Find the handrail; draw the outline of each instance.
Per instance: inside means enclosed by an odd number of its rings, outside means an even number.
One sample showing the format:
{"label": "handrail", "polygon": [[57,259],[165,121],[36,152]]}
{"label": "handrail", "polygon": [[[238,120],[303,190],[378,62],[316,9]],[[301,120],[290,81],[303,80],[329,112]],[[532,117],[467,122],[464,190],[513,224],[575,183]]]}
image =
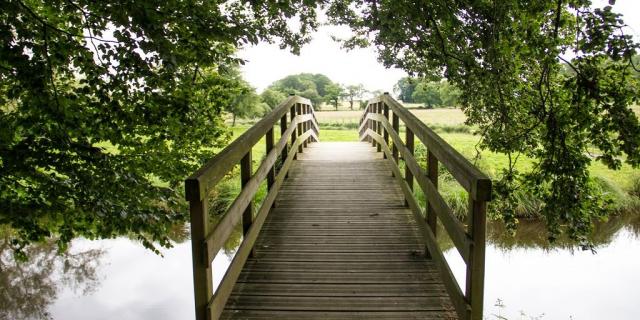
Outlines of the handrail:
{"label": "handrail", "polygon": [[[392,172],[400,184],[405,196],[406,204],[411,210],[420,228],[429,253],[438,266],[446,288],[459,317],[464,320],[473,319],[482,319],[484,284],[484,273],[486,218],[486,202],[491,199],[491,180],[398,102],[386,93],[370,100],[360,120],[359,132],[361,140],[367,140],[392,163]],[[469,194],[469,209],[467,227],[455,217],[450,208],[438,191],[438,163],[442,163]],[[466,265],[466,286],[464,294],[457,283],[449,266],[436,241],[436,229],[438,217]],[[424,144],[428,151],[426,174],[414,156],[414,135]],[[412,192],[414,179],[425,194],[427,210],[425,216]],[[404,142],[400,137],[400,120],[405,124],[406,134]],[[399,166],[400,154],[405,163],[405,173],[403,178]],[[390,148],[389,137],[393,143]]]}
{"label": "handrail", "polygon": [[[189,202],[190,212],[195,308],[197,320],[218,319],[245,262],[252,253],[252,249],[258,234],[275,201],[276,197],[294,159],[312,141],[318,142],[319,128],[310,100],[297,96],[290,96],[271,112],[226,147],[188,178],[185,182],[186,198]],[[213,229],[209,226],[208,203],[208,194],[239,162],[240,166],[242,190],[222,217],[219,223]],[[243,240],[237,252],[217,290],[213,292],[211,263],[231,234],[234,228],[241,220],[243,227]],[[252,174],[252,147],[264,136],[267,154],[256,171]],[[255,218],[253,212],[253,200],[260,185],[266,179],[269,190]],[[281,137],[274,145],[274,127],[279,120]],[[275,165],[279,156],[282,160],[282,165],[276,175]]]}

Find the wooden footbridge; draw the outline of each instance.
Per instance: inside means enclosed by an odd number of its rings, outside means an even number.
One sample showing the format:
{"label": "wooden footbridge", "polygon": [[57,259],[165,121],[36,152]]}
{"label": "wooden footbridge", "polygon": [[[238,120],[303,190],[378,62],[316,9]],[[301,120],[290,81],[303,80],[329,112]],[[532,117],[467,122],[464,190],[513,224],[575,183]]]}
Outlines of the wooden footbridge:
{"label": "wooden footbridge", "polygon": [[[233,142],[186,180],[186,196],[190,204],[196,319],[482,319],[485,241],[485,206],[491,195],[491,181],[436,134],[386,93],[370,101],[361,119],[360,136],[362,142],[340,143],[319,142],[319,129],[310,101],[293,95]],[[242,190],[220,221],[214,226],[209,222],[208,207],[211,191],[238,163],[240,167]],[[464,222],[459,221],[438,192],[439,163],[468,191],[469,204],[468,219]],[[239,223],[243,228],[243,239],[217,290],[213,289],[211,262]],[[444,229],[467,266],[464,289],[460,288],[435,238],[436,231]],[[264,137],[267,155],[258,161],[260,166],[253,172],[252,149]],[[426,170],[414,156],[414,142],[416,138],[427,148]],[[263,180],[267,181],[268,193],[255,213],[254,198]],[[413,193],[414,181],[425,195],[426,203],[418,203]],[[273,129],[279,125],[279,140],[275,142]],[[438,220],[444,228],[436,228]]]}

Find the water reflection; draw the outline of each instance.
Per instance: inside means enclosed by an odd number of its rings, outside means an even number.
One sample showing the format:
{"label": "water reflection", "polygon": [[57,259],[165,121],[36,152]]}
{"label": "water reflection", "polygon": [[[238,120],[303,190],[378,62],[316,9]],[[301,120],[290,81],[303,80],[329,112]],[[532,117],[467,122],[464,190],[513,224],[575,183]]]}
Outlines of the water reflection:
{"label": "water reflection", "polygon": [[[171,233],[171,238],[176,241],[174,249],[162,249],[163,257],[156,255],[130,239],[124,238],[95,241],[79,239],[74,241],[68,254],[58,256],[55,244],[49,243],[29,248],[31,259],[28,264],[15,264],[5,242],[0,242],[0,319],[91,319],[146,320],[193,319],[193,296],[191,265],[191,251],[188,228],[178,225]],[[640,281],[640,214],[614,216],[607,222],[597,225],[592,240],[597,246],[597,255],[587,251],[572,250],[568,242],[561,240],[552,245],[547,242],[543,224],[523,220],[515,236],[508,236],[501,224],[490,224],[488,228],[485,305],[486,315],[491,320],[493,313],[511,319],[522,319],[520,310],[529,315],[545,314],[544,319],[605,319],[635,319],[635,288]],[[241,232],[237,229],[213,263],[214,282],[220,281],[241,239]],[[464,265],[455,261],[451,243],[446,237],[439,237],[440,246],[447,249],[446,255],[457,278],[464,282]]]}
{"label": "water reflection", "polygon": [[[547,240],[543,222],[521,221],[515,236],[508,235],[502,224],[490,223],[487,230],[485,290],[485,318],[490,319],[568,319],[581,320],[618,319],[637,319],[637,311],[634,307],[637,303],[636,288],[640,278],[640,213],[631,213],[611,217],[608,221],[597,224],[590,240],[595,244],[596,252],[577,250],[565,239],[560,239],[551,245]],[[464,288],[465,265],[447,238],[438,240],[446,250],[445,255],[459,284]]]}
{"label": "water reflection", "polygon": [[80,251],[70,251],[63,254],[58,254],[58,248],[54,241],[33,245],[27,248],[26,252],[29,257],[29,262],[17,262],[13,256],[13,252],[8,243],[8,237],[0,237],[0,319],[50,319],[49,307],[58,297],[59,292],[64,289],[85,295],[94,291],[100,283],[97,269],[105,252],[98,249]]}
{"label": "water reflection", "polygon": [[[546,250],[557,249],[563,249],[570,250],[575,248],[575,244],[571,243],[566,237],[560,237],[553,243],[549,243],[544,222],[532,220],[521,220],[518,226],[515,236],[506,231],[504,224],[497,222],[489,223],[487,229],[487,241],[496,247],[504,250],[508,250],[518,248],[538,248]],[[596,223],[594,227],[594,231],[589,237],[589,239],[596,249],[607,245],[611,243],[619,231],[624,228],[628,229],[631,234],[640,237],[640,213],[627,213],[609,217],[609,221]]]}

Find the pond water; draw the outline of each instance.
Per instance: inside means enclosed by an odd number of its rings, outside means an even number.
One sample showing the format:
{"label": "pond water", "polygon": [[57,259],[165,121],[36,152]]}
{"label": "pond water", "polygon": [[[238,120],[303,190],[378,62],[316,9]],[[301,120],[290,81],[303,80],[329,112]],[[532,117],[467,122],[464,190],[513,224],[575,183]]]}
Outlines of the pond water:
{"label": "pond water", "polygon": [[[162,250],[164,257],[158,256],[128,238],[98,241],[78,240],[73,242],[69,255],[61,257],[55,255],[55,244],[44,245],[32,250],[33,263],[18,266],[12,264],[9,252],[5,249],[0,256],[0,319],[31,319],[50,318],[63,320],[82,319],[156,320],[171,319],[193,319],[190,241],[178,242],[173,249]],[[538,223],[523,223],[516,237],[507,236],[499,225],[490,226],[488,232],[489,245],[486,251],[486,272],[485,317],[489,319],[562,319],[638,319],[636,287],[640,284],[640,214],[613,219],[598,227],[598,232],[592,241],[597,244],[596,252],[573,250],[561,242],[552,247],[547,244]],[[214,262],[215,282],[219,281],[233,254],[233,249],[220,253]],[[448,248],[446,255],[463,287],[464,265],[452,250]]]}

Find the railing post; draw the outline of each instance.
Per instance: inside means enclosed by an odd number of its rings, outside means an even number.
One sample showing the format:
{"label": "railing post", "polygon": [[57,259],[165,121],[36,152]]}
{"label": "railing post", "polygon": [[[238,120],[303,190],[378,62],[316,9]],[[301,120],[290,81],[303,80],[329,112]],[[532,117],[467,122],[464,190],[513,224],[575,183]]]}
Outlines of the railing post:
{"label": "railing post", "polygon": [[[399,135],[400,135],[399,126],[399,119],[398,115],[394,112],[392,114],[392,127],[395,132]],[[396,144],[395,143],[393,144],[392,153],[392,154],[397,166],[399,159],[399,151]]]}
{"label": "railing post", "polygon": [[[408,126],[406,129],[405,147],[409,150],[410,154],[414,155],[414,134]],[[410,189],[413,190],[413,183],[414,178],[412,173],[408,166],[405,163],[405,179]],[[405,204],[408,205],[408,202],[405,198]]]}
{"label": "railing post", "polygon": [[[265,135],[266,149],[266,154],[267,156],[272,149],[273,149],[274,145],[274,134],[273,127],[271,127],[267,132],[266,137]],[[267,174],[267,187],[269,191],[271,190],[272,186],[275,181],[275,162],[274,164],[269,170]]]}
{"label": "railing post", "polygon": [[[305,134],[309,127],[308,125],[308,121],[303,121],[302,126],[302,130],[301,134]],[[307,114],[307,108],[306,104],[301,104],[301,112],[303,116],[306,116]],[[307,146],[308,139],[305,139],[302,144],[302,147],[304,148],[308,147]]]}
{"label": "railing post", "polygon": [[[383,106],[383,110],[384,116],[387,120],[388,122],[389,118],[389,107],[386,103],[382,102],[381,102]],[[389,146],[389,133],[387,129],[383,127],[383,131],[384,135],[383,135],[386,145]],[[383,155],[384,160],[385,159],[387,159],[387,156],[385,152]]]}
{"label": "railing post", "polygon": [[206,259],[207,250],[205,237],[208,233],[208,205],[206,196],[203,200],[190,200],[190,213],[191,235],[194,293],[196,320],[204,320],[208,318],[208,303],[213,294],[212,274],[211,265]]}
{"label": "railing post", "polygon": [[465,295],[471,307],[471,320],[481,320],[483,315],[484,276],[485,270],[485,248],[486,226],[486,202],[472,199],[470,195],[469,214],[469,228],[468,232],[472,240],[471,250],[466,272],[466,288]]}
{"label": "railing post", "polygon": [[[371,119],[371,129],[373,132],[377,132],[377,123],[375,120]],[[373,104],[371,104],[371,113],[377,113],[377,104],[375,103]],[[375,147],[377,146],[377,143],[375,139],[371,138],[372,146]]]}
{"label": "railing post", "polygon": [[[251,148],[242,159],[240,163],[241,179],[241,187],[244,188],[251,178],[252,174],[252,151]],[[247,207],[243,213],[242,217],[243,235],[246,235],[253,222],[253,206],[254,202],[252,198]],[[254,251],[252,250],[251,256],[254,256]]]}
{"label": "railing post", "polygon": [[[368,118],[366,127],[364,128],[365,130],[373,128],[373,120],[369,119]],[[367,107],[367,115],[370,113],[372,113],[373,105],[371,104],[370,103]],[[372,141],[371,135],[367,137],[367,142],[371,143]]]}
{"label": "railing post", "polygon": [[[281,137],[284,137],[284,135],[287,129],[287,117],[286,113],[284,114],[280,120],[280,133]],[[282,150],[281,154],[282,154],[281,158],[283,162],[287,158],[288,154],[288,144],[285,144]]]}
{"label": "railing post", "polygon": [[[290,113],[290,121],[294,128],[292,131],[291,138],[291,146],[293,149],[293,146],[296,140],[297,136],[297,128],[294,123],[296,115],[296,104],[294,104],[291,106]],[[294,155],[294,160],[298,159],[297,158],[297,154],[295,154]],[[291,150],[294,152],[295,153],[295,150]]]}
{"label": "railing post", "polygon": [[[382,136],[382,124],[379,120],[376,125],[376,131],[378,135]],[[378,102],[380,103],[377,103],[377,113],[382,116],[383,110],[382,102]],[[381,143],[377,143],[377,152],[381,152],[382,151],[381,147],[382,145]]]}
{"label": "railing post", "polygon": [[[429,149],[427,157],[427,165],[428,177],[434,186],[436,191],[438,188],[438,160],[434,154]],[[435,211],[431,203],[428,202],[426,219],[429,226],[432,231],[434,236],[436,235],[437,223],[437,216]]]}
{"label": "railing post", "polygon": [[[313,116],[311,109],[311,105],[306,105],[306,113],[311,116],[310,118],[314,117]],[[312,120],[307,120],[307,130],[313,130],[313,125]],[[312,137],[310,136],[306,139],[308,144],[310,144],[312,141]]]}
{"label": "railing post", "polygon": [[[298,123],[297,128],[297,135],[299,136],[303,134],[303,123]],[[300,103],[296,103],[296,114],[298,115],[302,115],[302,106]],[[298,148],[298,153],[302,153],[303,151],[303,143],[301,143]]]}

